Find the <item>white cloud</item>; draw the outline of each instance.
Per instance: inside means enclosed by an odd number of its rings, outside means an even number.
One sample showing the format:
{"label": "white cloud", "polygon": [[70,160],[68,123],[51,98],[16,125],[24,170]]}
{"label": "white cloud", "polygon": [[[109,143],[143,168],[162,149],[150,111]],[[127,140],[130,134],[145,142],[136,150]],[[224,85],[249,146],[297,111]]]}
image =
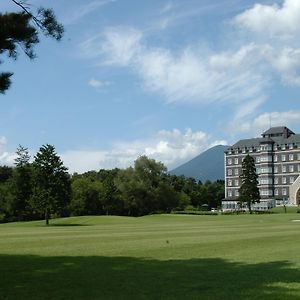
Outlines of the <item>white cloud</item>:
{"label": "white cloud", "polygon": [[103,34],[105,42],[102,45],[102,53],[106,55],[107,60],[106,61],[107,64],[116,64],[124,66],[128,65],[141,51],[141,47],[140,43],[142,36],[142,32],[133,28],[124,27],[112,27],[106,29]]}
{"label": "white cloud", "polygon": [[255,4],[254,7],[247,10],[240,14],[235,17],[234,22],[241,27],[256,33],[264,35],[268,35],[269,37],[284,38],[293,38],[295,34],[300,34],[300,0],[284,0],[282,5],[280,6],[276,4],[270,5]]}
{"label": "white cloud", "polygon": [[[263,74],[263,68],[257,68],[257,64],[259,60],[257,54],[258,48],[252,44],[242,47],[236,51],[230,51],[218,53],[207,52],[200,48],[186,47],[179,53],[175,53],[168,49],[149,46],[145,44],[143,33],[137,29],[116,27],[105,30],[100,39],[104,37],[102,44],[101,51],[96,50],[104,59],[104,63],[114,65],[132,68],[140,77],[143,81],[145,88],[152,91],[162,93],[166,98],[168,102],[188,102],[203,103],[219,101],[234,102],[252,101],[262,95],[265,86],[268,82],[268,77]],[[88,53],[92,49],[98,49],[94,45],[100,45],[99,39],[89,39],[88,48],[86,41],[84,44]]]}
{"label": "white cloud", "polygon": [[7,152],[5,148],[6,148],[7,142],[7,141],[6,137],[2,136],[0,136],[0,165],[13,165],[16,154],[14,153]]}
{"label": "white cloud", "polygon": [[290,111],[278,112],[267,112],[260,115],[251,120],[239,120],[233,124],[231,129],[237,131],[241,132],[250,133],[254,136],[257,136],[270,127],[279,126],[286,126],[292,128],[296,125],[300,125],[300,110],[288,110]]}
{"label": "white cloud", "polygon": [[102,7],[108,4],[117,1],[115,0],[96,0],[80,6],[77,6],[75,5],[73,6],[77,8],[69,14],[64,20],[63,23],[69,25],[67,24],[72,24],[77,22],[89,14]]}
{"label": "white cloud", "polygon": [[102,88],[108,86],[111,84],[109,81],[103,81],[95,79],[96,78],[91,78],[88,83],[88,85],[89,85],[94,88],[99,88],[97,89]]}
{"label": "white cloud", "polygon": [[[244,44],[243,39],[232,42],[228,41],[228,49],[216,52],[201,46],[187,45],[178,50],[151,46],[144,32],[135,28],[118,26],[105,29],[102,33],[86,41],[81,45],[83,52],[90,57],[97,58],[104,64],[130,68],[140,78],[145,89],[163,95],[168,103],[176,102],[185,103],[206,103],[225,104],[235,111],[234,119],[237,120],[252,115],[268,98],[268,89],[278,77],[283,84],[300,86],[300,78],[298,74],[300,66],[300,49],[292,42],[283,43],[268,37],[277,34],[281,37],[291,36],[295,37],[299,32],[300,12],[300,1],[285,0],[282,6],[258,4],[238,15],[233,20],[234,26],[239,26],[248,39],[250,31],[254,32],[253,40]],[[167,13],[175,7],[168,2],[162,11]]]}
{"label": "white cloud", "polygon": [[147,156],[163,162],[170,169],[194,157],[212,146],[219,144],[226,144],[226,141],[221,140],[217,140],[202,131],[194,132],[190,129],[183,131],[176,129],[170,131],[162,130],[149,139],[130,141],[132,142],[121,142],[114,145],[110,151],[69,151],[62,154],[63,161],[69,168],[71,172],[83,172],[88,170],[104,168],[112,168],[116,167],[123,168],[130,166],[140,155],[147,155]]}

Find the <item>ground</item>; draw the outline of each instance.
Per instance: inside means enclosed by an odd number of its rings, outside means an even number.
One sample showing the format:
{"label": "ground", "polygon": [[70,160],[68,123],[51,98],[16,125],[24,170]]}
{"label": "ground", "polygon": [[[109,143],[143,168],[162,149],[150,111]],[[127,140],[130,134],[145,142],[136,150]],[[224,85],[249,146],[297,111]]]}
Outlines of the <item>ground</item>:
{"label": "ground", "polygon": [[49,227],[44,226],[44,222],[13,223],[0,225],[0,299],[180,299],[288,299],[295,300],[300,298],[300,220],[300,214],[288,213],[289,214],[209,216],[156,215],[136,218],[101,216],[97,217],[80,217],[52,220]]}

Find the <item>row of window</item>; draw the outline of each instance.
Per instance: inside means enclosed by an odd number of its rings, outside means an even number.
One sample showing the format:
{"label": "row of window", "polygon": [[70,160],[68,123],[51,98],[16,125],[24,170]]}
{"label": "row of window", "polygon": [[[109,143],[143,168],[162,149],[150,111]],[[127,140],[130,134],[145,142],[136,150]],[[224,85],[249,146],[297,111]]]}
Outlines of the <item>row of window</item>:
{"label": "row of window", "polygon": [[[300,153],[296,153],[298,154],[281,154],[281,161],[293,161],[295,159],[300,160]],[[280,155],[274,155],[274,162],[277,162],[278,160],[278,156]]]}
{"label": "row of window", "polygon": [[296,148],[300,148],[300,143],[295,144],[289,143],[291,144],[285,144],[279,145],[275,144],[273,148],[273,150],[271,145],[265,145],[255,146],[248,148],[245,147],[241,149],[229,150],[228,149],[228,154],[235,154],[251,152],[260,151],[270,151],[275,150],[273,151],[283,150],[287,150],[287,149],[291,150]]}
{"label": "row of window", "polygon": [[[288,166],[284,165],[281,166],[281,172],[283,173],[287,173],[287,172],[291,173],[296,171],[299,172],[300,172],[300,165],[298,164],[297,166],[291,165]],[[279,168],[280,167],[276,166],[274,168],[274,173],[279,173]]]}
{"label": "row of window", "polygon": [[[287,165],[289,166],[283,165],[281,167],[281,173],[287,173],[300,172],[300,164],[296,165],[298,166],[292,165]],[[256,172],[258,175],[263,174],[271,174],[273,171],[272,172],[272,167],[257,167],[256,170]],[[240,172],[238,168],[234,168],[236,169],[227,169],[227,175],[230,176],[234,175],[237,176],[241,173]],[[274,166],[274,171],[275,174],[279,173],[280,168],[278,167],[280,166]]]}
{"label": "row of window", "polygon": [[[281,160],[282,162],[289,161],[300,160],[300,153],[296,153],[298,154],[281,154]],[[256,163],[267,162],[272,162],[272,156],[270,155],[267,155],[263,156],[257,156],[256,159]],[[235,165],[239,164],[239,158],[233,158],[235,159],[229,158],[227,159],[227,163],[228,165],[237,164]],[[274,155],[274,162],[277,162],[279,157],[279,155]]]}
{"label": "row of window", "polygon": [[[289,183],[290,184],[294,183],[295,179],[295,177],[294,176],[290,176],[288,177],[282,177],[281,180],[281,184],[285,184]],[[273,184],[273,179],[271,178],[259,178],[258,180],[260,185],[264,185]],[[227,182],[227,186],[231,187],[232,186],[239,186],[239,181],[238,179],[232,180],[233,179],[228,179]],[[280,184],[280,181],[278,177],[275,177],[274,180],[274,184]]]}
{"label": "row of window", "polygon": [[[260,195],[263,196],[271,196],[273,195],[273,191],[270,189],[261,189],[260,191]],[[227,197],[238,197],[239,195],[239,191],[237,190],[231,191],[233,190],[228,190],[227,193]],[[283,188],[282,187],[281,192],[283,196],[287,196],[287,188]],[[280,189],[278,188],[277,187],[274,191],[274,195],[277,196],[279,195]]]}

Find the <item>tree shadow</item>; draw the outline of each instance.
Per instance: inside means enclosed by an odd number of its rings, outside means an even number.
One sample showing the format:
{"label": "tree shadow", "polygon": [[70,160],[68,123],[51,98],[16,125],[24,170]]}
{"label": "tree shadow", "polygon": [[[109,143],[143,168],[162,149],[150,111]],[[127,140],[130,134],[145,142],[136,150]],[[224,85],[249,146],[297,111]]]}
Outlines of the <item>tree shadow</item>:
{"label": "tree shadow", "polygon": [[33,299],[151,299],[223,299],[256,299],[277,300],[288,299],[293,300],[300,299],[300,271],[287,262],[283,261],[267,263],[251,264],[245,264],[227,261],[219,258],[209,259],[174,260],[164,261],[149,259],[125,257],[47,257],[20,255],[0,255],[0,299],[4,300]]}

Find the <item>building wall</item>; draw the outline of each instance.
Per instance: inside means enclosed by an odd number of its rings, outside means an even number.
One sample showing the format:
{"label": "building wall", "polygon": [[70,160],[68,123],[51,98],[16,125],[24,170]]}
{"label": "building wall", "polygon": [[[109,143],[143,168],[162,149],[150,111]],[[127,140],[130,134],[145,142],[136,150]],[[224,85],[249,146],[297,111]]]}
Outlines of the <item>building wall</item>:
{"label": "building wall", "polygon": [[274,199],[283,200],[289,198],[289,188],[296,180],[300,172],[300,147],[296,144],[285,144],[277,146],[276,144],[270,143],[236,149],[228,150],[225,154],[225,193],[226,200],[236,200],[240,193],[238,193],[241,183],[240,177],[242,170],[242,161],[247,154],[251,155],[255,160],[259,183],[259,187],[261,199]]}

